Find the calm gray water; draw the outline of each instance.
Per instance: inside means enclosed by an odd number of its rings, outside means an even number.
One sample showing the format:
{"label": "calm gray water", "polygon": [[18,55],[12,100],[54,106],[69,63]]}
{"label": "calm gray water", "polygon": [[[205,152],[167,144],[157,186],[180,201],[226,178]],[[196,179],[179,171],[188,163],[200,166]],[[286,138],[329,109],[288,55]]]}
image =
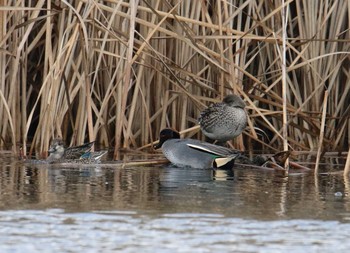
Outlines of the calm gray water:
{"label": "calm gray water", "polygon": [[211,170],[181,169],[167,166],[157,167],[112,168],[101,165],[81,168],[74,168],[43,165],[29,166],[8,157],[0,157],[0,252],[253,252],[349,252],[350,244],[350,180],[339,175],[321,175],[315,178],[312,173],[291,173],[288,178],[277,172],[268,170],[235,167],[234,172],[218,171],[214,174]]}

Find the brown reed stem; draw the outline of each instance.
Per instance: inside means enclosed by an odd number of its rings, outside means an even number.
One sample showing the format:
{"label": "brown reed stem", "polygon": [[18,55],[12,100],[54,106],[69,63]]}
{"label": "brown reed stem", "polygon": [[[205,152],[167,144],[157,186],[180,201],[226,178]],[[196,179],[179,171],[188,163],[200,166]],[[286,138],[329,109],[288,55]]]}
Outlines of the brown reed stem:
{"label": "brown reed stem", "polygon": [[348,177],[350,174],[350,147],[347,155],[346,163],[344,169],[344,176]]}
{"label": "brown reed stem", "polygon": [[325,125],[327,108],[328,100],[328,90],[326,90],[324,94],[323,107],[321,123],[320,133],[318,146],[318,150],[316,159],[315,170],[315,176],[318,175],[319,171],[319,164],[321,156],[323,146],[324,134]]}
{"label": "brown reed stem", "polygon": [[[84,71],[83,73],[83,77],[85,88],[85,94],[86,100],[85,107],[86,105],[87,122],[89,141],[90,142],[95,141],[94,130],[92,115],[91,100],[91,88],[90,90],[91,84],[89,76],[88,78],[88,73],[89,69],[88,66],[88,62],[90,62],[90,60],[86,54],[85,52],[89,52],[89,48],[84,47],[84,46],[81,40],[81,46],[86,49],[85,50],[82,54],[83,58],[82,62]],[[94,146],[93,144],[92,151],[94,151]],[[88,46],[89,45],[84,45],[86,46]],[[81,34],[83,34],[82,31]]]}
{"label": "brown reed stem", "polygon": [[[286,44],[287,36],[288,6],[285,6],[285,1],[283,0],[282,2],[283,6],[281,10],[282,12],[282,89],[283,111],[283,145],[284,151],[288,151],[289,150],[288,143],[288,131],[287,104],[287,77],[286,72],[287,74],[286,57]],[[288,174],[289,166],[289,159],[287,158],[284,164],[284,168],[285,168],[287,174]]]}
{"label": "brown reed stem", "polygon": [[[125,67],[124,75],[125,75],[122,92],[121,101],[121,105],[119,115],[121,116],[116,123],[116,132],[115,151],[114,156],[117,160],[118,153],[121,146],[121,138],[124,126],[124,119],[126,108],[128,90],[131,84],[131,75],[132,63],[134,44],[134,33],[136,22],[137,7],[139,2],[138,0],[130,0],[130,20],[128,44]],[[124,136],[124,143],[123,147],[129,148],[129,136]]]}

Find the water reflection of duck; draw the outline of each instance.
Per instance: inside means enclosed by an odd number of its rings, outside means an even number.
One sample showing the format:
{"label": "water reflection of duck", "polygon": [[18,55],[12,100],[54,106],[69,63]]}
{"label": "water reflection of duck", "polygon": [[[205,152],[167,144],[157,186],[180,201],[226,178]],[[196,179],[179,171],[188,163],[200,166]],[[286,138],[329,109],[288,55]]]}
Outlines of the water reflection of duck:
{"label": "water reflection of duck", "polygon": [[168,160],[172,163],[180,167],[188,167],[205,169],[206,168],[232,168],[235,159],[241,155],[239,151],[193,139],[180,139],[180,135],[177,131],[167,128],[160,131],[160,137],[159,144],[155,146],[156,149],[161,148],[163,153]]}
{"label": "water reflection of duck", "polygon": [[230,169],[214,169],[216,170],[212,170],[212,179],[216,181],[225,181],[234,180],[234,170]]}
{"label": "water reflection of duck", "polygon": [[213,104],[201,112],[201,114],[198,120],[200,126],[202,131],[205,135],[211,139],[216,140],[220,142],[224,142],[232,139],[240,135],[245,128],[247,124],[247,115],[245,109],[245,103],[239,96],[232,94],[225,96],[222,103],[217,103]]}

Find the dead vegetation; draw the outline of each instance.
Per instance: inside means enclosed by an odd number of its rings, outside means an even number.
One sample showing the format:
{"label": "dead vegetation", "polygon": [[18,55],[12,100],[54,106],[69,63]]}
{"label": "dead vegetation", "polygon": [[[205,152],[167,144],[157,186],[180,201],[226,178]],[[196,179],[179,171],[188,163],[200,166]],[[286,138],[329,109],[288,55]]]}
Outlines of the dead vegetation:
{"label": "dead vegetation", "polygon": [[[276,151],[283,149],[283,141],[287,140],[289,150],[297,151],[336,151],[347,151],[349,147],[350,76],[349,61],[349,2],[333,1],[285,1],[286,6],[284,20],[282,14],[282,1],[170,1],[148,0],[121,1],[117,0],[101,1],[86,0],[82,1],[20,1],[0,5],[0,82],[1,148],[15,150],[18,145],[25,147],[23,152],[34,151],[38,153],[46,151],[53,136],[61,136],[73,145],[95,140],[102,145],[116,148],[140,148],[156,140],[161,129],[168,126],[187,132],[188,137],[203,138],[196,126],[200,110],[212,102],[221,100],[226,93],[235,93],[241,95],[247,103],[250,117],[248,130],[234,142],[239,148]],[[287,131],[283,133],[283,109],[286,115]],[[266,134],[262,136],[253,126],[263,129]],[[285,66],[283,62],[283,40],[285,44]],[[283,107],[283,94],[287,101]],[[286,29],[282,28],[286,19]]]}

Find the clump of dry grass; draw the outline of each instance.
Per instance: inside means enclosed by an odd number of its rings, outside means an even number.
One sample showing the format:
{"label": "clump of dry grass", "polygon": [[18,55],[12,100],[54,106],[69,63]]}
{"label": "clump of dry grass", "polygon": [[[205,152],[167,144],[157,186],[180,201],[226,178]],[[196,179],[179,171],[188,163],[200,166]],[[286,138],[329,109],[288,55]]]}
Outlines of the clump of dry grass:
{"label": "clump of dry grass", "polygon": [[[249,130],[234,142],[241,148],[268,150],[281,150],[284,142],[289,144],[288,148],[297,151],[316,151],[321,144],[323,151],[346,151],[349,147],[349,85],[344,85],[349,82],[349,6],[333,1],[286,1],[286,28],[283,27],[282,4],[277,1],[174,1],[87,1],[40,1],[22,1],[8,1],[7,6],[0,5],[0,82],[1,148],[6,149],[19,143],[25,147],[31,142],[30,150],[40,153],[46,151],[51,137],[59,135],[73,144],[95,139],[103,145],[109,145],[119,149],[145,146],[156,139],[161,128],[168,126],[181,130],[192,129],[187,136],[200,137],[196,121],[200,111],[208,104],[222,99],[225,94],[234,92],[241,95],[247,103],[250,115]],[[319,142],[325,90],[328,94],[323,141]],[[258,135],[253,126],[264,130],[268,138]],[[283,135],[283,108],[287,129]],[[282,90],[282,74],[285,69],[285,86]],[[285,51],[282,45],[285,30]],[[284,51],[286,65],[282,60]]]}

